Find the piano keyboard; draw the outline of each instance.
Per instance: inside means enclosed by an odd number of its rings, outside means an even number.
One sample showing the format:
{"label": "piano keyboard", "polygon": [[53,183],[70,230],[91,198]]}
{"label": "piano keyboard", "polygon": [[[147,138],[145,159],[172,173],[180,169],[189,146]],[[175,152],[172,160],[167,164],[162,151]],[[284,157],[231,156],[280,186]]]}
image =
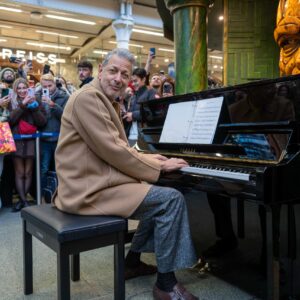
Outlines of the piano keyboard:
{"label": "piano keyboard", "polygon": [[195,166],[190,166],[188,167],[184,167],[180,169],[183,173],[186,173],[198,175],[203,175],[222,178],[233,179],[242,181],[246,181],[246,182],[250,180],[250,174],[232,170],[228,170],[220,168],[199,167]]}

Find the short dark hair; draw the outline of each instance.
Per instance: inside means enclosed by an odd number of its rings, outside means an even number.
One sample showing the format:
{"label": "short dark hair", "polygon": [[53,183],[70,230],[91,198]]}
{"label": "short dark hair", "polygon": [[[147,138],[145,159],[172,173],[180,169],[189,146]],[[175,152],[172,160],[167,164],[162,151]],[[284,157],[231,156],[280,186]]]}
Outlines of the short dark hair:
{"label": "short dark hair", "polygon": [[147,73],[145,69],[141,68],[138,68],[134,69],[132,76],[133,75],[137,76],[142,79],[146,77],[147,75]]}
{"label": "short dark hair", "polygon": [[79,62],[77,66],[77,68],[88,68],[92,71],[93,70],[93,66],[92,63],[86,60],[83,60]]}

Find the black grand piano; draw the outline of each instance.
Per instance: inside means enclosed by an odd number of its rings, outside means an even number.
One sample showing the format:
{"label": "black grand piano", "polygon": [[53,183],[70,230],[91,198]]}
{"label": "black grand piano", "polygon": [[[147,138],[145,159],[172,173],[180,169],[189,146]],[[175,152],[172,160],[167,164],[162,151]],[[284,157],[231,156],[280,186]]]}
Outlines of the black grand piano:
{"label": "black grand piano", "polygon": [[[141,109],[142,119],[138,141],[136,146],[138,150],[148,153],[158,153],[171,157],[181,157],[189,162],[189,166],[177,172],[166,175],[159,181],[162,185],[193,188],[206,192],[236,197],[243,205],[243,200],[252,201],[266,208],[267,256],[267,299],[279,299],[279,222],[280,208],[282,204],[288,204],[290,215],[289,221],[293,223],[293,205],[299,201],[300,197],[299,181],[300,167],[300,127],[298,122],[300,118],[300,76],[296,75],[270,80],[263,80],[224,88],[207,90],[199,92],[152,100],[142,103]],[[211,143],[162,142],[161,136],[170,105],[186,102],[213,99],[217,97],[223,97],[221,110],[213,139]],[[178,117],[186,118],[184,111]],[[294,239],[290,238],[292,245]]]}

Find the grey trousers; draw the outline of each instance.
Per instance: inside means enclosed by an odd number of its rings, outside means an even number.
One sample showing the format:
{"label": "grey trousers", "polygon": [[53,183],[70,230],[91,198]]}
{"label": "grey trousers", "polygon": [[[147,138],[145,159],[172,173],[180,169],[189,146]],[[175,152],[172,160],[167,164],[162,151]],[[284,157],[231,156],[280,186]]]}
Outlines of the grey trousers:
{"label": "grey trousers", "polygon": [[197,261],[194,248],[191,237],[188,218],[186,205],[184,197],[180,192],[172,188],[152,186],[142,203],[132,215],[130,219],[140,220],[140,222],[132,241],[131,250],[135,252],[154,252],[156,256],[158,271],[164,273],[190,267]]}

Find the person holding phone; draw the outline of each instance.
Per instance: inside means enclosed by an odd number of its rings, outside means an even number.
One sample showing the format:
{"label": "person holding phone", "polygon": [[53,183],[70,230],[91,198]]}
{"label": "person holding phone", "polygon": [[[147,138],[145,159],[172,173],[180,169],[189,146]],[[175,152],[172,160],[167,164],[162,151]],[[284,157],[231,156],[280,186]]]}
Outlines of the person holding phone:
{"label": "person holding phone", "polygon": [[63,89],[59,89],[56,84],[56,80],[50,72],[41,76],[40,82],[42,87],[41,92],[38,96],[41,100],[45,108],[47,115],[47,121],[44,127],[39,132],[44,132],[56,134],[56,135],[48,137],[41,137],[41,182],[42,196],[47,180],[47,173],[50,169],[52,165],[52,170],[55,170],[54,159],[54,153],[56,149],[58,137],[57,135],[60,131],[61,121],[61,117],[65,106],[70,95]]}
{"label": "person holding phone", "polygon": [[[13,85],[13,89],[14,93],[9,107],[10,111],[10,125],[13,134],[34,134],[38,128],[45,125],[46,121],[46,113],[40,102],[32,95],[28,94],[29,85],[27,80],[23,78],[17,78]],[[27,195],[31,187],[35,153],[35,139],[21,139],[15,141],[17,150],[12,154],[15,173],[15,183],[17,192],[19,196],[19,199],[13,207],[13,212],[18,212],[24,207],[28,206]],[[37,106],[32,104],[36,102]]]}
{"label": "person holding phone", "polygon": [[159,91],[159,93],[161,97],[166,97],[173,96],[175,93],[175,85],[174,81],[171,77],[167,76],[166,76],[162,82]]}

